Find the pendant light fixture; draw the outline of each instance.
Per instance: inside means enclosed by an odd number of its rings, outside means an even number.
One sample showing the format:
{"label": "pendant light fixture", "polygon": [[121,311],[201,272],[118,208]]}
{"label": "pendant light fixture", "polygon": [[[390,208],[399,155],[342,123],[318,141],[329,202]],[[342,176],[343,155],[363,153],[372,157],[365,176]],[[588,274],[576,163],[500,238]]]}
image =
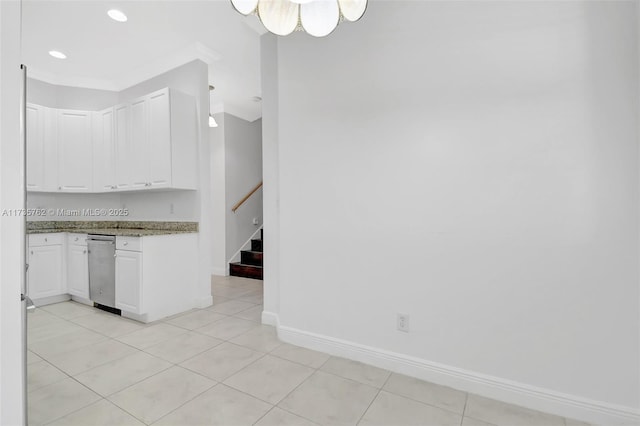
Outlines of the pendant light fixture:
{"label": "pendant light fixture", "polygon": [[295,30],[304,31],[315,37],[325,37],[335,30],[339,23],[345,20],[352,22],[359,20],[365,13],[368,1],[364,0],[231,0],[233,7],[240,13],[244,15],[256,14],[267,30],[277,35],[284,36],[290,34]]}

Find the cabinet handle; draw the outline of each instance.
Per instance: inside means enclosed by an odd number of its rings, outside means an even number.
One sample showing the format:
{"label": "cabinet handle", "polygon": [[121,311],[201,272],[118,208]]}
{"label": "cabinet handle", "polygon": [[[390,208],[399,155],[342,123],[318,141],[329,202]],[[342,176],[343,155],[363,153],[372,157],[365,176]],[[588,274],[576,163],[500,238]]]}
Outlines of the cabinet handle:
{"label": "cabinet handle", "polygon": [[83,254],[86,254],[87,252],[87,250],[85,250],[84,249]]}
{"label": "cabinet handle", "polygon": [[74,241],[78,241],[80,239],[77,237],[76,236]]}
{"label": "cabinet handle", "polygon": [[123,244],[125,246],[129,245],[127,244],[129,243],[125,241]]}
{"label": "cabinet handle", "polygon": [[32,251],[29,253],[32,255],[35,253]]}
{"label": "cabinet handle", "polygon": [[45,238],[44,241],[47,242],[48,242],[48,238]]}

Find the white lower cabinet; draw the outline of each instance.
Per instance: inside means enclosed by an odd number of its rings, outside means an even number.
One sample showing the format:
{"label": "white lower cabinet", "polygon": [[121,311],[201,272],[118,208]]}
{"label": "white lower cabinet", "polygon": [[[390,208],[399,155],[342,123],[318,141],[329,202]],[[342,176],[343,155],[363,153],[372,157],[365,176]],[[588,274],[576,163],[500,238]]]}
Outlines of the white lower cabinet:
{"label": "white lower cabinet", "polygon": [[87,234],[68,234],[67,241],[67,257],[66,261],[67,269],[67,290],[69,294],[85,299],[89,300],[89,285],[88,262],[88,252],[86,238]]}
{"label": "white lower cabinet", "polygon": [[120,250],[116,250],[116,259],[115,263],[116,273],[115,293],[116,299],[115,303],[117,308],[135,314],[143,314],[141,293],[142,289],[142,253],[137,251]]}
{"label": "white lower cabinet", "polygon": [[[198,277],[198,233],[186,233],[138,237],[127,236],[116,237],[115,268],[115,307],[121,310],[123,316],[147,323],[206,304],[211,295],[200,295]],[[87,234],[69,233],[29,234],[28,260],[29,264],[27,278],[28,290],[27,294],[38,306],[68,300],[70,295],[82,302],[90,302]]]}
{"label": "white lower cabinet", "polygon": [[29,239],[28,263],[29,267],[27,273],[27,294],[33,300],[62,295],[66,292],[64,283],[63,260],[63,242],[61,234],[38,234]]}
{"label": "white lower cabinet", "polygon": [[136,237],[116,237],[116,284],[115,293],[116,307],[122,311],[122,316],[147,323],[194,308],[198,306],[198,294],[197,253],[198,235],[194,233],[162,235]]}

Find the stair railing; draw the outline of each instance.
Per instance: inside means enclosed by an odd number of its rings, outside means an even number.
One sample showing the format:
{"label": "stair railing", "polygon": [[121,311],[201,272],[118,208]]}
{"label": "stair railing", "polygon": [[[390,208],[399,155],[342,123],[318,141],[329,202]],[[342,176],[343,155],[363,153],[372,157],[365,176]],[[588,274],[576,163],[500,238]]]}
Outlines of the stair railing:
{"label": "stair railing", "polygon": [[263,186],[263,182],[262,181],[257,185],[248,193],[237,203],[231,209],[234,214],[239,208],[241,206],[256,192]]}

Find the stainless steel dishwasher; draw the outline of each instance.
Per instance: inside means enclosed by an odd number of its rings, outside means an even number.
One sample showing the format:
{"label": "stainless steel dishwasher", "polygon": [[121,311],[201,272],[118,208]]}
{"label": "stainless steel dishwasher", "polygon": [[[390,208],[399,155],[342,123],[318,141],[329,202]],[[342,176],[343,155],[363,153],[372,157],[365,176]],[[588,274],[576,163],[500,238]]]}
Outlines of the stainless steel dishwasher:
{"label": "stainless steel dishwasher", "polygon": [[115,236],[90,234],[87,239],[88,245],[89,287],[89,295],[91,300],[98,305],[115,309]]}

